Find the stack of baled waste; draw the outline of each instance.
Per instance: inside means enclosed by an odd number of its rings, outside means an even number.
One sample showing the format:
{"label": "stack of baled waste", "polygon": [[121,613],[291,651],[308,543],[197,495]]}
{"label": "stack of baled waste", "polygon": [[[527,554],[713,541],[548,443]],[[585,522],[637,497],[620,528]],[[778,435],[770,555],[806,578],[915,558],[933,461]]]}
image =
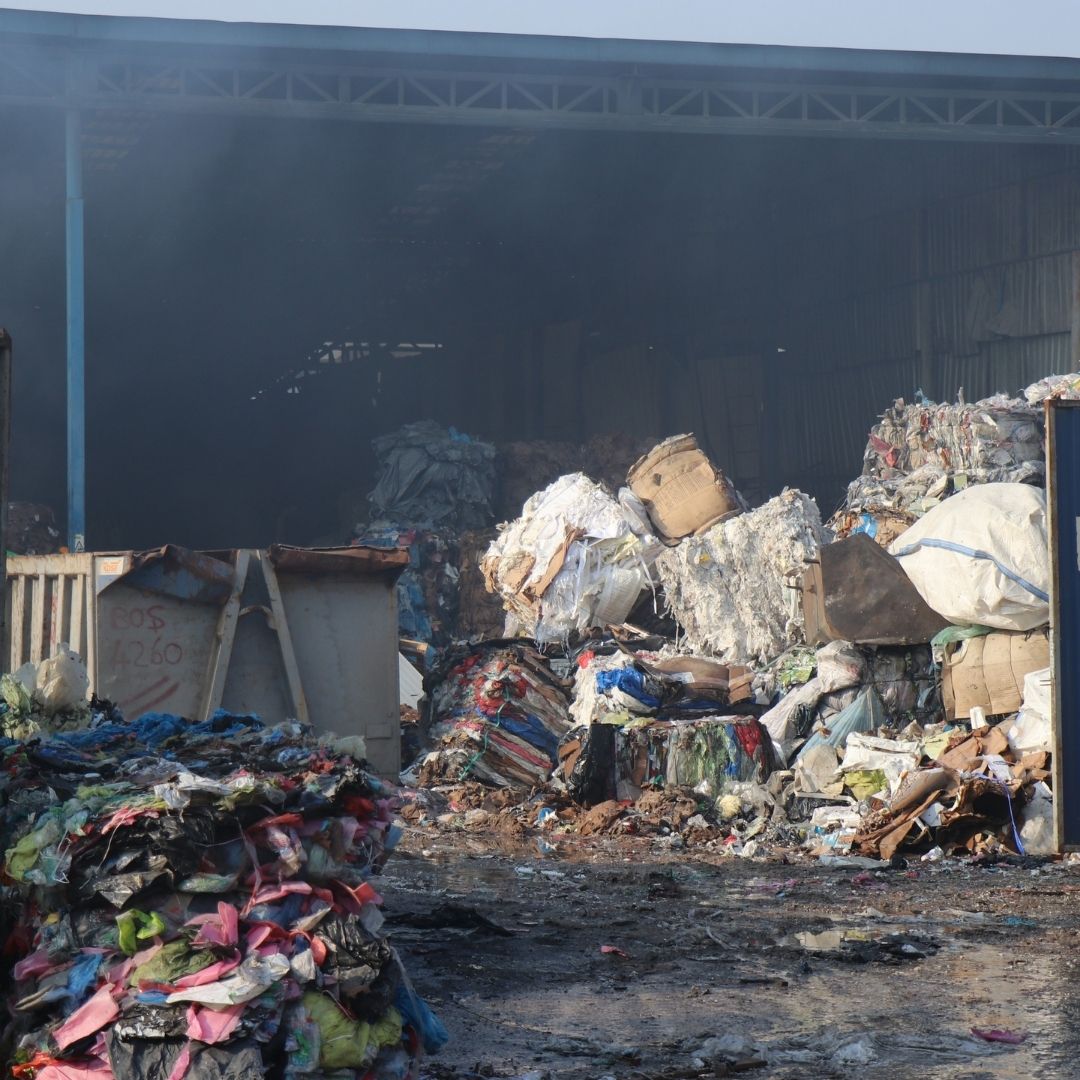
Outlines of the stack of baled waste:
{"label": "stack of baled waste", "polygon": [[618,500],[580,472],[562,477],[527,501],[518,520],[503,526],[481,562],[488,590],[499,593],[510,616],[508,629],[523,631],[540,642],[565,641],[574,631],[624,622],[643,591],[652,584],[652,566],[660,545],[652,533],[643,507],[628,489],[621,490]]}
{"label": "stack of baled waste", "polygon": [[369,497],[373,519],[407,526],[425,526],[454,530],[487,527],[491,522],[495,480],[495,447],[453,429],[445,429],[433,421],[421,421],[406,425],[396,432],[376,438],[372,444],[380,469],[376,485]]}
{"label": "stack of baled waste", "polygon": [[431,700],[433,748],[403,776],[407,783],[418,782],[424,786],[474,779],[497,786],[527,790],[546,781],[555,765],[558,742],[569,728],[567,687],[552,671],[546,659],[531,645],[523,641],[482,643],[455,649],[425,682]]}
{"label": "stack of baled waste", "polygon": [[257,718],[222,714],[199,724],[155,713],[127,723],[100,714],[93,726],[27,742],[2,742],[4,875],[18,912],[7,939],[7,954],[14,963],[5,1038],[14,1077],[25,1080],[254,1080],[264,1077],[400,1080],[417,1077],[421,1054],[444,1043],[446,1032],[411,988],[397,956],[381,935],[380,897],[370,880],[396,842],[393,795],[341,744],[292,723],[265,729]]}
{"label": "stack of baled waste", "polygon": [[[886,546],[903,528],[956,492],[970,485],[1000,482],[1042,484],[1045,472],[1041,409],[1029,400],[999,394],[974,403],[941,404],[922,400],[910,404],[898,398],[871,430],[864,456],[862,475],[850,484],[844,506],[830,523],[840,537],[864,530]],[[1035,386],[1027,392],[1038,395]]]}

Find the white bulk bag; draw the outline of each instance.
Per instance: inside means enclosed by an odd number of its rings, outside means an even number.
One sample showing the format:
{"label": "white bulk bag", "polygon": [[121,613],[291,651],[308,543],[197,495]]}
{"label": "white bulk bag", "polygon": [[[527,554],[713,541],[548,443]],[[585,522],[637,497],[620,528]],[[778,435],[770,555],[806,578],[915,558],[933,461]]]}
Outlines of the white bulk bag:
{"label": "white bulk bag", "polygon": [[1048,623],[1050,576],[1045,491],[1025,484],[995,483],[970,487],[934,507],[888,547],[928,605],[956,625],[982,625],[1004,630],[1025,631]]}

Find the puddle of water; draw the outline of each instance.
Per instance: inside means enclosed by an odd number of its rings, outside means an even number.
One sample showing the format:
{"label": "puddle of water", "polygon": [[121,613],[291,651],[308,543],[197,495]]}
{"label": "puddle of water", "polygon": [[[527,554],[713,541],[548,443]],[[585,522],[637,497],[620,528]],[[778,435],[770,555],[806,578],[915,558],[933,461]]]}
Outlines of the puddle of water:
{"label": "puddle of water", "polygon": [[815,952],[831,952],[839,950],[845,942],[867,942],[872,940],[872,936],[865,931],[850,929],[845,930],[837,929],[832,929],[818,932],[803,931],[792,935],[796,942],[804,949]]}

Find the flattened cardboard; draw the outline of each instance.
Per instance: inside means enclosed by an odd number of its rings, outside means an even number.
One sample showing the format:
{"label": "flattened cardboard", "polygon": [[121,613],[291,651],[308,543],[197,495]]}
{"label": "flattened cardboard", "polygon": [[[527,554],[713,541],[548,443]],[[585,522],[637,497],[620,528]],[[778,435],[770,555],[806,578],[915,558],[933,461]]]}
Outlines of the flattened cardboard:
{"label": "flattened cardboard", "polygon": [[1006,715],[1018,711],[1022,703],[1024,678],[1026,674],[1049,666],[1049,638],[1046,629],[1023,633],[997,632],[947,646],[943,670],[943,697],[946,713],[950,719],[969,718],[973,707],[980,705],[988,716]]}

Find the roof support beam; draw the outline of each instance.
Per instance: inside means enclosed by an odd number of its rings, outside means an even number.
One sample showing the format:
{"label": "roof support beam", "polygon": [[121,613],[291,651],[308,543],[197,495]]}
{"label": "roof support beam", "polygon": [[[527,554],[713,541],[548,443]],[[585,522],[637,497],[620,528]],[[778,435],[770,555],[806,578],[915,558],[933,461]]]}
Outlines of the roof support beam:
{"label": "roof support beam", "polygon": [[820,83],[811,79],[780,84],[693,79],[491,73],[487,71],[366,68],[343,65],[249,62],[230,64],[143,47],[137,54],[98,54],[92,50],[33,50],[0,44],[0,103],[87,109],[113,108],[289,117],[323,117],[366,121],[436,123],[533,128],[763,134],[1062,143],[1080,142],[1080,92],[988,89],[974,85],[936,89],[918,85],[877,87]]}

